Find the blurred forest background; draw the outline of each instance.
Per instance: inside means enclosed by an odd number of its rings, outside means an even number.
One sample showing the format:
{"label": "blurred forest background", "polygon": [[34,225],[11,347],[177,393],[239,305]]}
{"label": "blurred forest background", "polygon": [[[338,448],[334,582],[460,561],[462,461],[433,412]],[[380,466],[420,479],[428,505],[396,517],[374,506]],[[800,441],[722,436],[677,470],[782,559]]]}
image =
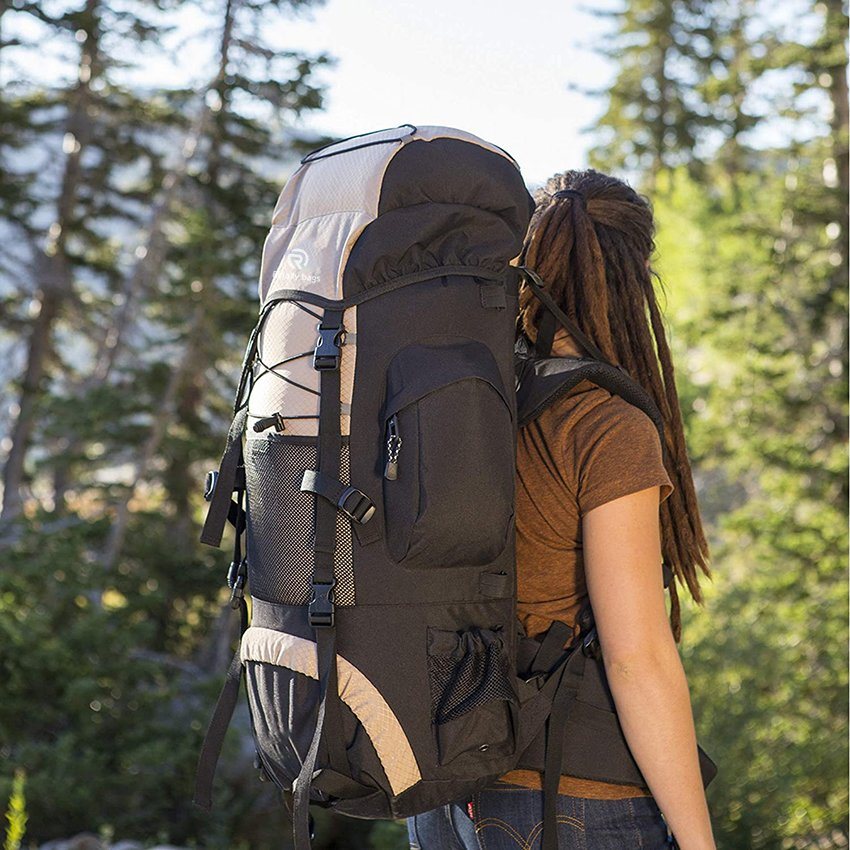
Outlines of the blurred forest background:
{"label": "blurred forest background", "polygon": [[[190,0],[7,1],[0,4],[0,64],[7,82],[0,94],[0,313],[2,516],[0,530],[0,809],[8,814],[6,850],[90,831],[102,839],[263,850],[286,846],[287,823],[273,790],[257,781],[244,704],[224,749],[215,814],[207,817],[190,802],[197,751],[236,636],[223,585],[228,554],[199,546],[202,474],[220,454],[241,353],[254,317],[260,248],[277,194],[300,152],[326,140],[292,128],[324,107],[317,71],[333,57],[273,50],[262,33],[311,0],[215,0],[204,5],[218,67],[203,89],[145,85],[144,66],[173,61],[158,45],[170,15]],[[692,458],[713,549],[714,580],[704,609],[685,606],[683,653],[702,743],[721,767],[709,795],[720,850],[848,847],[847,485],[848,163],[847,15],[841,0],[624,0],[608,17],[604,50],[616,69],[615,84],[597,92],[600,118],[591,131],[591,165],[628,177],[653,200],[659,222],[658,257]],[[316,847],[391,849],[407,847],[400,824],[322,819]],[[65,67],[48,87],[32,72],[48,40]],[[776,8],[795,26],[778,26]]]}

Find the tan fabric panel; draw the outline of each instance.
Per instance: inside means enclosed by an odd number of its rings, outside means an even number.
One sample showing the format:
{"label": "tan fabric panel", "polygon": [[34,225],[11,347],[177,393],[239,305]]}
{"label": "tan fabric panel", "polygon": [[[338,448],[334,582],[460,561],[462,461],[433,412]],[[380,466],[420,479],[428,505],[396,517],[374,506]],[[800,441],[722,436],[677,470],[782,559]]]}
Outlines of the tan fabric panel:
{"label": "tan fabric panel", "polygon": [[[255,380],[249,400],[249,417],[246,439],[262,439],[266,434],[253,431],[253,424],[258,419],[280,412],[285,420],[285,435],[318,435],[318,419],[299,419],[290,417],[305,416],[318,417],[320,373],[312,367],[312,354],[316,344],[318,319],[292,302],[281,302],[271,310],[258,341],[258,354],[264,364],[275,367],[273,374],[258,362],[254,368]],[[341,386],[341,434],[350,435],[350,413],[356,357],[357,307],[345,309],[343,316],[346,338],[341,350],[340,374]],[[307,355],[277,367],[282,360],[309,351]],[[321,312],[312,305],[305,305],[314,312]],[[301,386],[289,383],[283,376]]]}
{"label": "tan fabric panel", "polygon": [[[338,688],[340,697],[357,717],[369,736],[385,771],[393,793],[398,795],[421,780],[421,775],[408,739],[393,712],[380,693],[362,672],[343,657],[338,655]],[[242,637],[240,653],[241,661],[260,661],[289,669],[318,680],[316,644],[309,640],[271,629],[250,626]]]}

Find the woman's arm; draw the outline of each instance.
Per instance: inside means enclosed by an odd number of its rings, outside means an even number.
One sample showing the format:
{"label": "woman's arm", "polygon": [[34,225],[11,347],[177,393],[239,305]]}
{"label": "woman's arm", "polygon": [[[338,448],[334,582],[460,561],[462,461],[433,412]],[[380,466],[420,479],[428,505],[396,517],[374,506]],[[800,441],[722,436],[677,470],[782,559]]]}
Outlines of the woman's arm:
{"label": "woman's arm", "polygon": [[696,738],[687,681],[667,617],[662,576],[659,519],[659,486],[654,486],[617,499],[590,510],[583,518],[583,545],[587,583],[607,676],[619,719],[631,751],[682,850],[716,850],[699,767]]}

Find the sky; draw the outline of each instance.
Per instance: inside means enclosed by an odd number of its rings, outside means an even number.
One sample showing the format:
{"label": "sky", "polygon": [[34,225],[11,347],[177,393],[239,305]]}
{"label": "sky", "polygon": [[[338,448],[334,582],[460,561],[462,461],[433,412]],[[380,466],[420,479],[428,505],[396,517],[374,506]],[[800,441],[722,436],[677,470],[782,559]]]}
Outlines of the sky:
{"label": "sky", "polygon": [[606,32],[607,23],[586,12],[577,0],[537,0],[533,4],[496,0],[331,0],[325,5],[288,24],[285,36],[274,39],[283,45],[335,55],[338,63],[322,75],[329,85],[326,112],[308,117],[305,125],[330,134],[349,135],[404,123],[444,125],[463,128],[503,147],[519,161],[528,185],[538,185],[553,173],[585,164],[590,139],[582,132],[597,116],[602,103],[570,88],[603,88],[612,76],[610,64],[591,50]]}
{"label": "sky", "polygon": [[[586,164],[589,137],[581,131],[593,123],[605,101],[582,94],[583,89],[604,89],[614,75],[611,63],[592,50],[603,42],[611,23],[586,12],[585,0],[435,0],[328,0],[324,4],[282,16],[270,11],[264,37],[278,49],[330,54],[337,62],[320,70],[319,78],[327,84],[326,111],[306,114],[301,127],[342,137],[406,123],[453,126],[472,132],[504,148],[518,160],[529,187],[540,185],[551,174]],[[162,13],[164,23],[175,25],[172,35],[166,36],[168,61],[155,45],[140,49],[124,72],[141,85],[206,84],[213,70],[211,50],[217,45],[221,3],[199,1]],[[25,76],[52,85],[72,68],[67,50],[45,48],[36,65],[25,52],[19,57]],[[11,23],[35,41],[45,32],[34,16],[18,15]],[[0,85],[15,76],[9,63],[0,69]],[[620,5],[616,0],[593,3],[595,9]]]}

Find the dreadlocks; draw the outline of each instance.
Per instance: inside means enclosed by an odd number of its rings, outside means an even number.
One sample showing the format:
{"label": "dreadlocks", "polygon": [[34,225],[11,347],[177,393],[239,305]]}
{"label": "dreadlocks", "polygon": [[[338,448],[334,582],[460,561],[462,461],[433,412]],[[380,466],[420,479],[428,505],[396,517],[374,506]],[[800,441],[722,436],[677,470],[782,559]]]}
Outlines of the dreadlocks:
{"label": "dreadlocks", "polygon": [[[681,637],[681,614],[675,580],[686,585],[696,602],[703,603],[697,569],[710,577],[708,544],[703,531],[685,440],[670,351],[653,284],[657,276],[648,263],[654,251],[654,222],[649,202],[620,180],[593,170],[558,173],[536,195],[537,204],[519,261],[535,271],[546,281],[547,291],[613,364],[619,364],[650,394],[664,418],[665,464],[675,489],[660,507],[662,556],[676,578],[670,583],[672,632],[677,643]],[[542,306],[527,285],[520,290],[520,320],[523,331],[533,342]]]}

